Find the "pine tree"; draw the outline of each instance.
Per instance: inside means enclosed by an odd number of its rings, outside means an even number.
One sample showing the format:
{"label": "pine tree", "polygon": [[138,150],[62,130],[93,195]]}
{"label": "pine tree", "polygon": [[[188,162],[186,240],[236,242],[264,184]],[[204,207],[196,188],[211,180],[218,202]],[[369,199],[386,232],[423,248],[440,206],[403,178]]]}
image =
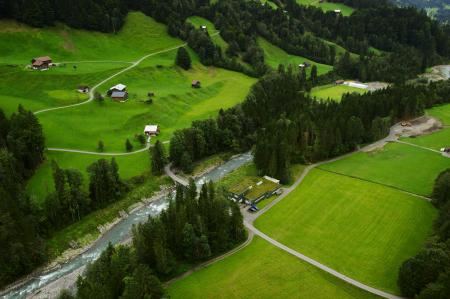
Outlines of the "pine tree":
{"label": "pine tree", "polygon": [[102,140],[98,141],[97,149],[99,152],[103,152],[104,150],[104,144]]}
{"label": "pine tree", "polygon": [[192,173],[193,169],[193,163],[192,158],[188,152],[184,152],[182,156],[181,157],[180,165],[183,171],[184,172],[190,174],[188,173]]}
{"label": "pine tree", "polygon": [[162,143],[158,140],[153,148],[150,149],[151,155],[151,165],[152,173],[155,175],[161,175],[164,171],[164,167],[167,161]]}
{"label": "pine tree", "polygon": [[311,81],[313,84],[313,86],[316,82],[317,80],[317,66],[315,65],[313,65],[311,71],[310,77]]}
{"label": "pine tree", "polygon": [[133,146],[128,138],[127,138],[125,143],[125,147],[127,152],[131,152],[133,148]]}
{"label": "pine tree", "polygon": [[176,65],[186,70],[190,69],[191,67],[191,59],[188,52],[187,51],[184,47],[180,47],[177,52],[176,61]]}

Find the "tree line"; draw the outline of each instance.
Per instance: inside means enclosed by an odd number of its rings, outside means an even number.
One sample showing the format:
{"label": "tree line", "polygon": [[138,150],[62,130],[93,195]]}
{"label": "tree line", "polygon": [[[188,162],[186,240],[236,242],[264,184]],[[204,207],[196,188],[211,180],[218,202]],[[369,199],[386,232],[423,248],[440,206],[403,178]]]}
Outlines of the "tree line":
{"label": "tree line", "polygon": [[198,194],[196,184],[191,180],[188,187],[178,186],[175,197],[170,202],[168,207],[159,215],[149,217],[148,221],[133,227],[133,241],[131,247],[120,246],[116,248],[110,245],[97,261],[87,267],[86,275],[77,280],[77,292],[74,296],[67,292],[61,293],[60,298],[92,298],[96,297],[107,298],[163,298],[165,293],[160,281],[166,281],[175,276],[183,265],[193,265],[224,252],[244,241],[247,235],[243,225],[243,219],[237,204],[226,199],[222,191],[216,189],[212,183],[204,184]]}
{"label": "tree line", "polygon": [[253,87],[243,103],[225,111],[221,110],[217,118],[194,122],[190,128],[176,131],[171,139],[170,158],[174,165],[188,171],[190,163],[213,153],[232,150],[237,151],[249,150],[254,146],[254,162],[260,173],[273,176],[284,182],[289,181],[289,164],[294,163],[309,163],[334,157],[355,150],[360,144],[369,143],[382,138],[387,135],[392,124],[400,120],[413,118],[424,113],[424,109],[448,101],[447,97],[450,87],[449,82],[432,83],[428,85],[395,85],[385,89],[363,94],[345,94],[340,102],[328,100],[324,101],[312,98],[307,91],[309,84],[304,74],[293,71],[292,67],[285,68],[281,65],[277,72],[272,72],[260,79]]}
{"label": "tree line", "polygon": [[30,178],[45,156],[43,154],[45,143],[41,126],[33,113],[19,106],[18,111],[8,119],[0,108],[0,241],[0,283],[0,287],[10,283],[16,278],[29,272],[45,260],[45,251],[43,241],[39,234],[38,219],[30,202],[30,197],[24,192],[26,180]]}
{"label": "tree line", "polygon": [[417,255],[404,262],[400,268],[398,280],[398,285],[403,295],[421,299],[450,298],[450,169],[446,169],[436,178],[432,195],[432,202],[440,212],[434,223],[433,235],[428,243]]}
{"label": "tree line", "polygon": [[55,0],[2,0],[0,3],[0,17],[7,18],[12,18],[24,23],[37,27],[51,26],[58,22],[62,22],[74,28],[76,28],[106,32],[118,32],[123,25],[128,10],[127,9],[126,1],[122,0],[69,0],[65,1]]}

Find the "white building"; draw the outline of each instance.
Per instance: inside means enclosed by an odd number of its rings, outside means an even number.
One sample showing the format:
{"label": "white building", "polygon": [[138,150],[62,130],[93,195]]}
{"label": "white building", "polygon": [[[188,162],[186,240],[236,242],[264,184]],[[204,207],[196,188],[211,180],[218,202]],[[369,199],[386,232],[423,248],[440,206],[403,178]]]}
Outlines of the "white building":
{"label": "white building", "polygon": [[156,136],[160,133],[159,126],[157,125],[146,125],[144,129],[144,134],[148,136]]}

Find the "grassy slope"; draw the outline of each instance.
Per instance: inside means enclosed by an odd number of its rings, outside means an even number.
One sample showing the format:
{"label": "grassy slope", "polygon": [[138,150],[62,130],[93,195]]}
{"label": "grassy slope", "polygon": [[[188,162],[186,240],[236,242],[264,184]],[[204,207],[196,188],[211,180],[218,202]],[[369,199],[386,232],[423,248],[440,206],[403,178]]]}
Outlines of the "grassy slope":
{"label": "grassy slope", "polygon": [[297,0],[297,3],[303,5],[309,5],[319,7],[324,11],[333,11],[337,9],[341,10],[341,11],[344,16],[348,16],[352,14],[354,11],[354,9],[350,7],[340,3],[332,3],[324,1],[321,3],[317,0]]}
{"label": "grassy slope", "polygon": [[256,237],[246,248],[231,256],[189,276],[171,285],[168,290],[169,296],[173,298],[318,298],[373,298],[375,297],[351,286],[307,264],[271,245],[262,239]]}
{"label": "grassy slope", "polygon": [[[111,85],[122,82],[129,86],[130,100],[126,103],[113,103],[107,99],[102,105],[91,103],[75,108],[44,113],[39,115],[49,147],[64,147],[76,149],[96,150],[98,140],[104,140],[106,151],[123,152],[126,137],[130,139],[136,149],[141,148],[134,140],[134,134],[142,132],[144,125],[152,122],[160,124],[162,128],[161,139],[168,140],[175,129],[189,126],[192,120],[215,116],[218,109],[230,107],[244,99],[251,85],[256,80],[241,74],[215,68],[206,68],[199,63],[196,55],[188,48],[194,63],[194,70],[183,71],[173,66],[176,50],[152,56],[145,60],[136,68],[115,78],[103,86],[99,90],[105,92]],[[37,30],[12,22],[3,22],[0,31],[0,41],[11,45],[10,50],[0,49],[0,62],[28,63],[31,57],[39,55],[51,55],[55,61],[94,60],[116,60],[133,61],[146,54],[182,44],[181,40],[172,38],[167,34],[165,26],[140,13],[130,13],[123,30],[116,35],[74,30],[60,25],[55,28],[48,28]],[[0,66],[0,73],[5,75],[0,84],[0,107],[10,113],[21,103],[27,108],[35,110],[78,102],[86,99],[86,95],[78,94],[74,89],[81,84],[93,85],[130,64],[119,62],[85,63],[78,63],[75,71],[72,63],[43,72],[37,72],[24,69],[23,65],[16,67]],[[48,161],[37,172],[30,182],[28,189],[38,202],[53,187]],[[137,175],[148,169],[148,153],[142,153],[138,155],[117,158],[121,169],[121,175],[126,178]],[[63,167],[71,167],[79,169],[84,172],[88,164],[102,157],[77,154],[49,153],[46,160],[56,159]],[[156,93],[153,105],[143,103],[149,90]],[[203,88],[194,91],[189,84],[194,79],[202,80]],[[26,42],[28,46],[24,52],[14,45],[18,41]],[[65,47],[66,42],[72,47]]]}
{"label": "grassy slope", "polygon": [[[99,159],[105,159],[110,160],[112,157],[96,155],[90,155],[59,152],[46,152],[46,156],[47,160],[43,163],[35,174],[28,183],[27,188],[28,193],[35,202],[41,202],[46,194],[54,191],[54,186],[50,161],[55,160],[59,165],[61,167],[65,169],[71,168],[80,170],[85,176],[85,183],[88,182],[87,172],[86,170],[88,166]],[[126,156],[120,156],[114,157],[119,166],[119,171],[121,178],[128,179],[143,173],[149,172],[150,168],[150,154],[146,151],[138,154]]]}
{"label": "grassy slope", "polygon": [[321,166],[320,168],[368,180],[402,189],[411,192],[427,196],[431,194],[433,184],[434,180],[440,172],[450,167],[450,159],[443,157],[436,153],[406,145],[394,143],[395,144],[389,144],[380,150],[368,153],[358,153],[341,160]]}
{"label": "grassy slope", "polygon": [[386,187],[314,169],[306,178],[302,185],[256,221],[256,226],[270,236],[308,256],[316,259],[336,270],[369,285],[393,292],[399,292],[396,283],[399,266],[404,260],[414,255],[422,246],[424,241],[431,230],[432,222],[436,215],[436,211],[430,203]]}
{"label": "grassy slope", "polygon": [[447,105],[442,105],[434,107],[428,110],[427,109],[427,114],[431,116],[435,117],[442,121],[443,124],[446,125],[450,125],[450,104],[445,104]]}
{"label": "grassy slope", "polygon": [[[187,21],[197,28],[199,28],[204,25],[208,26],[207,27],[207,30],[210,36],[219,32],[213,23],[206,19],[198,16],[192,16],[187,19]],[[213,42],[221,47],[224,52],[228,47],[228,43],[219,35],[221,34],[218,34],[211,37],[211,38]]]}
{"label": "grassy slope", "polygon": [[7,63],[28,64],[33,57],[37,56],[50,55],[55,62],[79,60],[118,60],[133,61],[146,54],[181,44],[179,40],[168,36],[165,26],[140,13],[135,12],[129,14],[121,31],[117,34],[107,34],[83,30],[72,29],[63,25],[43,29],[31,28],[25,25],[9,21],[0,21],[0,43],[9,46],[0,48],[0,63]]}
{"label": "grassy slope", "polygon": [[330,85],[325,85],[313,88],[311,91],[310,95],[319,99],[331,99],[336,101],[340,101],[342,97],[345,93],[357,93],[361,94],[366,92],[366,90],[358,88],[346,86],[344,85],[340,85],[328,84]]}
{"label": "grassy slope", "polygon": [[[233,106],[244,99],[251,86],[255,80],[239,73],[213,68],[205,68],[197,63],[194,69],[186,72],[174,67],[157,68],[153,67],[141,67],[118,76],[99,89],[104,92],[111,86],[120,82],[128,85],[130,99],[125,103],[116,103],[107,99],[102,106],[94,102],[89,104],[65,110],[54,111],[39,115],[47,140],[48,146],[91,150],[95,150],[98,140],[103,140],[106,151],[123,151],[126,138],[132,140],[134,135],[141,132],[146,124],[152,123],[160,125],[162,134],[158,137],[162,140],[168,140],[175,129],[188,127],[194,119],[203,119],[214,116],[219,109]],[[156,94],[152,105],[143,103],[149,90]],[[202,88],[195,90],[189,85],[194,78],[202,81]]]}
{"label": "grassy slope", "polygon": [[[312,65],[315,64],[317,67],[319,75],[324,74],[332,70],[334,68],[329,65],[317,63],[306,58],[299,56],[291,55],[287,53],[283,50],[276,46],[270,43],[266,40],[262,38],[258,38],[258,43],[264,51],[266,64],[275,69],[278,68],[278,64],[282,64],[286,65],[291,64],[295,67],[302,63],[306,61]],[[310,74],[311,68],[308,68],[306,73]]]}

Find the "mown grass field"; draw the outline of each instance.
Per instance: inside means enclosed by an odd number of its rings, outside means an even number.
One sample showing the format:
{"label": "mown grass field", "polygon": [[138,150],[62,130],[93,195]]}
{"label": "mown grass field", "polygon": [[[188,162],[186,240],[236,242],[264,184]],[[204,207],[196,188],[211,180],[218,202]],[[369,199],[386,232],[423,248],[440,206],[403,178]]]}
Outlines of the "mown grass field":
{"label": "mown grass field", "polygon": [[366,90],[359,88],[352,87],[344,85],[341,85],[329,84],[327,85],[319,86],[312,89],[310,93],[311,96],[316,98],[325,100],[330,99],[335,101],[339,101],[341,100],[343,95],[347,93],[355,93],[362,94],[366,92]]}
{"label": "mown grass field", "polygon": [[206,268],[170,285],[167,292],[171,298],[304,298],[338,298],[342,299],[353,298],[375,298],[375,297],[343,282],[273,246],[259,237],[255,237],[251,244],[237,253],[211,265]]}
{"label": "mown grass field", "polygon": [[431,194],[434,181],[440,172],[450,167],[450,159],[442,156],[440,154],[403,144],[393,143],[387,145],[382,149],[367,153],[357,153],[347,158],[320,166],[323,169],[387,185],[421,195],[428,196]]}
{"label": "mown grass field", "polygon": [[450,129],[448,128],[447,128],[433,133],[414,138],[402,138],[402,141],[422,146],[436,150],[440,150],[441,148],[445,148],[450,147]]}
{"label": "mown grass field", "polygon": [[341,3],[335,3],[327,2],[326,0],[321,3],[319,0],[297,0],[297,3],[303,5],[308,5],[318,7],[322,9],[324,11],[328,11],[341,10],[341,12],[344,16],[348,16],[352,14],[354,12],[353,8]]}
{"label": "mown grass field", "polygon": [[[312,65],[317,65],[318,76],[324,74],[332,70],[333,68],[332,66],[318,63],[301,56],[290,55],[280,48],[272,44],[263,38],[258,38],[257,42],[264,52],[266,64],[272,68],[277,69],[280,63],[286,65],[293,64],[294,69],[298,69],[298,65],[302,63],[306,62]],[[307,69],[308,77],[311,71],[311,67],[307,68]]]}
{"label": "mown grass field", "polygon": [[366,284],[395,293],[399,292],[396,282],[399,268],[403,261],[417,253],[420,249],[431,230],[433,221],[437,213],[435,208],[428,202],[387,187],[315,169],[310,173],[302,184],[280,203],[256,220],[255,224],[259,229],[280,242],[342,273]]}

